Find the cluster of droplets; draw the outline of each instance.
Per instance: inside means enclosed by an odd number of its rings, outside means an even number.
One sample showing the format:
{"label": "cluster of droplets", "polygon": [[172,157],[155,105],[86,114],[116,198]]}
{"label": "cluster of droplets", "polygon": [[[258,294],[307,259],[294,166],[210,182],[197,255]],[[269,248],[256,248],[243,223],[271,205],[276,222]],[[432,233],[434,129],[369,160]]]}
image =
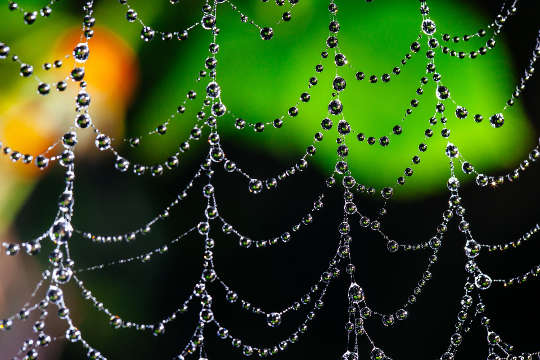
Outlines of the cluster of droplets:
{"label": "cluster of droplets", "polygon": [[128,22],[132,23],[137,22],[141,27],[140,37],[144,42],[149,42],[155,39],[159,39],[165,41],[170,41],[174,39],[181,41],[186,41],[189,37],[189,32],[200,25],[202,23],[197,22],[183,30],[169,31],[164,31],[153,28],[150,26],[146,25],[144,21],[140,18],[139,12],[129,4],[128,0],[119,0],[119,3],[127,9],[125,13],[125,18]]}
{"label": "cluster of droplets", "polygon": [[[394,136],[398,136],[403,133],[403,129],[402,125],[397,124],[385,135],[380,137],[367,135],[354,129],[350,129],[350,132],[355,134],[358,141],[362,143],[366,143],[369,145],[373,145],[378,144],[383,147],[387,147],[390,143],[391,137]],[[415,93],[416,93],[415,97],[410,100],[408,107],[404,112],[401,122],[404,122],[408,116],[412,115],[414,110],[420,105],[420,100],[416,97],[419,97],[424,94],[424,87],[429,81],[429,77],[423,76],[420,80],[420,86],[416,89]],[[327,124],[325,122],[321,125],[325,126]],[[419,43],[415,42],[412,46]]]}
{"label": "cluster of droplets", "polygon": [[[268,26],[262,26],[258,24],[251,18],[242,11],[240,10],[239,6],[231,1],[228,2],[232,10],[236,12],[239,16],[242,23],[248,24],[254,27],[258,30],[260,35],[263,40],[271,40],[274,35],[274,31],[272,27]],[[299,3],[299,0],[287,0],[289,6],[287,10],[283,12],[276,24],[277,25],[291,21],[292,17],[292,11],[293,7]],[[286,4],[286,0],[276,0],[276,5],[282,7]]]}
{"label": "cluster of droplets", "polygon": [[37,20],[39,16],[45,18],[49,17],[52,13],[54,4],[60,0],[49,0],[48,4],[38,10],[27,10],[20,6],[20,4],[15,1],[10,0],[8,4],[8,9],[11,11],[17,11],[23,14],[23,20],[25,24],[30,25],[34,24],[36,20]]}
{"label": "cluster of droplets", "polygon": [[[535,45],[530,58],[529,63],[510,97],[506,102],[501,112],[492,115],[488,117],[489,123],[495,129],[502,127],[505,121],[504,112],[514,105],[516,100],[521,96],[526,87],[527,83],[535,73],[535,65],[537,60],[540,55],[540,30],[535,41]],[[452,101],[448,88],[444,87],[441,91],[438,87],[437,92],[437,97],[446,99],[450,98]],[[458,106],[456,110],[456,116],[461,119],[467,118],[468,114],[465,108]],[[477,124],[483,122],[484,118],[481,114],[477,114],[472,117]]]}
{"label": "cluster of droplets", "polygon": [[[169,41],[173,40],[184,41],[188,39],[190,32],[199,26],[205,30],[210,30],[214,29],[217,20],[214,11],[215,5],[223,3],[228,3],[234,11],[238,13],[242,22],[250,24],[257,28],[263,40],[271,40],[274,34],[272,27],[263,27],[259,25],[251,19],[245,14],[239,10],[238,6],[231,1],[220,0],[216,0],[214,7],[208,0],[202,7],[202,15],[200,20],[182,30],[167,31],[163,31],[146,24],[141,18],[138,11],[126,0],[118,0],[126,9],[125,17],[127,21],[132,23],[136,22],[142,26],[140,36],[143,41],[149,42],[155,39],[159,39],[165,41]],[[299,0],[289,0],[290,9],[284,12],[277,24],[290,21],[292,17],[291,8],[298,4]],[[284,5],[285,1],[278,0],[280,6]],[[172,4],[176,4],[180,1],[173,1]]]}
{"label": "cluster of droplets", "polygon": [[540,159],[540,138],[538,143],[529,153],[526,159],[522,160],[517,168],[503,175],[488,175],[478,172],[471,162],[467,161],[454,145],[450,144],[447,148],[447,154],[451,157],[456,158],[460,161],[462,170],[464,174],[475,176],[475,184],[480,187],[487,187],[495,189],[506,183],[515,183],[520,179],[522,174]]}
{"label": "cluster of droplets", "polygon": [[[314,202],[312,209],[308,213],[303,216],[299,222],[292,226],[290,230],[284,232],[280,235],[271,237],[266,240],[253,240],[250,236],[244,235],[238,230],[233,227],[230,223],[225,220],[222,216],[216,215],[221,220],[223,233],[228,234],[234,234],[238,239],[239,246],[245,248],[253,247],[258,248],[263,248],[276,245],[280,243],[287,244],[293,239],[293,235],[299,231],[302,227],[306,227],[312,224],[314,220],[313,217],[313,213],[319,211],[323,208],[324,204],[323,199],[325,194],[320,194]],[[212,194],[213,198],[216,195]]]}
{"label": "cluster of droplets", "polygon": [[[10,58],[13,62],[18,65],[18,73],[23,78],[32,78],[38,84],[37,89],[37,93],[41,95],[46,95],[50,93],[51,86],[55,88],[59,92],[63,92],[67,89],[69,77],[52,84],[45,83],[39,78],[35,72],[35,67],[27,62],[22,61],[19,56],[13,53],[7,44],[0,42],[0,59],[6,59]],[[42,69],[46,71],[53,69],[61,69],[63,65],[63,59],[55,59],[52,63],[46,62],[42,64]],[[67,54],[62,58],[69,59],[71,55]]]}
{"label": "cluster of droplets", "polygon": [[[15,358],[32,359],[38,359],[38,348],[47,346],[56,339],[46,333],[46,320],[49,314],[48,307],[57,306],[57,316],[67,324],[65,337],[68,341],[81,343],[88,353],[88,357],[92,359],[104,359],[100,352],[91,347],[82,337],[80,332],[74,325],[70,316],[70,312],[64,301],[62,286],[68,283],[73,276],[73,269],[74,263],[69,254],[69,243],[74,231],[71,221],[74,202],[73,190],[75,177],[74,166],[75,156],[73,150],[77,142],[77,136],[75,132],[67,132],[61,140],[65,150],[57,158],[59,162],[65,169],[65,187],[58,200],[58,212],[53,223],[47,232],[33,241],[23,244],[30,255],[38,254],[41,249],[41,242],[48,237],[55,247],[48,257],[50,265],[49,269],[43,272],[43,279],[39,283],[32,295],[32,299],[36,295],[39,289],[45,283],[49,284],[43,299],[31,306],[25,305],[17,316],[17,320],[27,320],[33,311],[40,310],[39,319],[33,324],[33,329],[37,336],[36,340],[30,338],[26,340]],[[85,17],[83,27],[84,32],[87,38],[91,37],[91,31],[87,31],[94,23],[92,16],[93,10],[93,1],[88,1],[84,6]],[[74,48],[73,55],[75,61],[82,64],[88,59],[89,53],[88,43],[80,43]],[[7,255],[16,255],[20,248],[17,244],[4,244]],[[35,157],[35,163],[40,169],[47,166],[49,159],[42,155]],[[9,330],[13,325],[13,317],[2,321],[1,330]],[[76,99],[79,109],[88,107],[89,103],[84,103],[82,92],[77,95]],[[48,92],[47,85],[40,84],[37,89],[44,95]],[[57,62],[55,67],[60,67],[62,62]]]}
{"label": "cluster of droplets", "polygon": [[498,252],[505,251],[519,247],[524,244],[531,240],[538,231],[540,231],[540,224],[536,224],[532,229],[527,232],[518,239],[504,244],[494,245],[485,245],[488,249],[489,252]]}
{"label": "cluster of droplets", "polygon": [[[442,46],[441,49],[442,53],[462,59],[468,58],[473,59],[481,55],[485,55],[490,50],[494,48],[496,43],[495,38],[496,37],[501,34],[504,26],[511,17],[517,13],[517,6],[518,0],[514,0],[512,4],[508,6],[506,0],[503,4],[499,12],[492,23],[487,26],[487,28],[492,30],[493,34],[483,46],[481,46],[476,50],[468,52],[454,50],[446,46]],[[446,43],[451,41],[456,44],[462,41],[467,42],[476,37],[481,38],[485,37],[488,32],[484,29],[479,29],[476,33],[459,36],[453,36],[447,33],[442,35],[441,40]],[[423,11],[429,14],[429,8],[426,7]]]}

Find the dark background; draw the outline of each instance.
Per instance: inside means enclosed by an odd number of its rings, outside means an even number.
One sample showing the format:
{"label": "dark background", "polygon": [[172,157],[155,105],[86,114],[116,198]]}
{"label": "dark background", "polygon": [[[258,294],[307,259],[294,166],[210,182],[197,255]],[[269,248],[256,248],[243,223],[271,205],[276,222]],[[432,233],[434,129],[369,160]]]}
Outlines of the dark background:
{"label": "dark background", "polygon": [[[324,209],[315,215],[314,224],[300,232],[291,243],[267,249],[240,249],[233,237],[222,234],[218,228],[211,229],[216,242],[215,263],[220,276],[244,298],[268,311],[283,309],[304,294],[324,270],[337,245],[337,228],[341,212],[341,190],[329,190]],[[82,275],[87,284],[111,311],[133,321],[150,322],[172,312],[184,300],[200,273],[203,237],[193,234],[164,256],[155,258],[148,264],[135,264]],[[463,237],[457,230],[454,218],[439,256],[440,260],[432,269],[433,279],[410,311],[410,317],[393,328],[385,328],[376,320],[366,321],[366,328],[376,343],[395,359],[434,359],[445,351],[455,322],[464,281]],[[125,176],[111,169],[110,162],[78,164],[75,224],[98,233],[114,233],[128,230],[154,216],[186,183],[197,166],[196,156],[168,177],[158,178]],[[281,234],[289,224],[296,223],[323,187],[324,175],[312,169],[281,184],[278,191],[264,192],[255,198],[247,193],[244,179],[226,174],[219,168],[214,182],[222,216],[255,239]],[[536,164],[514,184],[506,184],[496,191],[467,184],[460,190],[475,239],[486,244],[497,244],[516,239],[539,222],[540,174]],[[380,238],[362,228],[354,220],[352,255],[357,268],[356,278],[365,290],[369,301],[380,312],[392,311],[410,295],[426,264],[429,251],[389,254]],[[112,359],[170,358],[183,348],[194,328],[198,305],[167,328],[165,335],[158,337],[128,329],[114,331],[107,325],[108,319],[80,299],[73,303],[76,321],[88,342]],[[495,285],[483,294],[489,315],[504,341],[513,344],[521,351],[539,351],[538,279],[508,290]],[[187,201],[166,221],[155,226],[152,234],[128,245],[95,245],[76,236],[71,247],[80,266],[102,263],[120,257],[132,256],[163,244],[199,221],[204,207],[200,194],[202,181],[196,185]],[[301,342],[278,355],[278,359],[339,358],[345,350],[346,292],[349,280],[344,276],[330,285],[324,307]],[[446,205],[448,193],[440,193],[423,199],[391,202],[384,230],[401,243],[412,244],[425,241],[432,235]],[[268,329],[263,317],[243,312],[238,305],[226,304],[222,290],[215,285],[212,289],[216,318],[233,333],[253,345],[273,345],[296,329],[305,313],[287,315],[279,329]],[[518,15],[506,27],[505,36],[514,56],[516,76],[521,76],[523,67],[530,55],[530,46],[538,31],[538,2],[524,0]],[[504,278],[528,271],[538,263],[539,242],[534,239],[520,248],[501,255],[482,253],[478,262],[487,273]],[[21,239],[29,238],[34,232],[25,225],[28,218],[43,218],[42,213],[53,214],[62,176],[57,168],[39,184],[18,217],[17,226]],[[262,149],[246,151],[231,141],[225,141],[229,156],[248,169],[261,168],[260,177],[274,175],[273,169],[289,166],[290,162],[277,160]],[[457,358],[480,359],[487,356],[485,333],[476,320]],[[215,339],[215,326],[208,326],[205,332],[208,358],[240,359],[244,357],[227,342]],[[538,81],[532,80],[521,100],[539,136]],[[62,359],[84,358],[79,345],[68,344],[63,351]],[[367,198],[359,198],[360,210],[371,215],[380,204]],[[477,1],[474,5],[493,16],[500,7],[491,1]],[[365,358],[370,348],[365,345],[360,348],[361,358]],[[71,300],[78,296],[72,288]]]}

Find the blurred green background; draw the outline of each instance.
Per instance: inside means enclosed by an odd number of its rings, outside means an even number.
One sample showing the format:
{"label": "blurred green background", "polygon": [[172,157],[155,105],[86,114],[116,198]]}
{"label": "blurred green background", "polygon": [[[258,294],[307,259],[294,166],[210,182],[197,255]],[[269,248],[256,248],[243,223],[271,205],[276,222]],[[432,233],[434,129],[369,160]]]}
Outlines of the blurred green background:
{"label": "blurred green background", "polygon": [[[335,70],[331,59],[320,59],[327,35],[328,14],[326,1],[301,1],[292,11],[292,22],[273,26],[284,10],[272,3],[237,1],[238,7],[258,23],[272,25],[276,34],[271,41],[262,41],[255,27],[242,23],[227,3],[219,6],[218,75],[224,103],[236,115],[251,122],[268,121],[285,114],[305,89],[317,63],[325,66],[317,85],[310,90],[311,101],[301,106],[298,118],[286,118],[282,129],[267,128],[263,133],[235,129],[232,113],[220,119],[219,127],[226,153],[252,175],[265,179],[294,164],[313,138],[327,112]],[[164,121],[184,99],[188,89],[203,94],[206,81],[194,82],[205,61],[210,33],[197,27],[185,42],[140,41],[141,25],[125,21],[125,7],[113,0],[96,2],[96,26],[87,70],[88,88],[94,99],[90,111],[96,124],[116,139],[115,146],[133,162],[162,162],[188,135],[203,97],[189,102],[188,111],[170,123],[167,135],[145,137],[137,150],[126,147],[118,138],[142,135]],[[419,32],[418,2],[386,1],[339,3],[340,45],[351,66],[339,71],[348,83],[342,95],[345,116],[355,130],[379,137],[390,133],[393,126],[400,123],[404,132],[385,148],[349,140],[351,172],[364,183],[378,187],[393,184],[416,153],[435,105],[433,83],[427,84],[421,97],[414,94],[425,68],[424,46],[387,85],[354,80],[356,70],[380,76],[398,64]],[[451,140],[480,171],[499,174],[516,167],[538,140],[538,86],[533,79],[523,98],[505,114],[505,126],[494,130],[487,120],[477,125],[471,115],[499,113],[528,62],[538,29],[538,5],[525,1],[492,51],[471,61],[438,55],[435,62],[455,101],[470,111],[466,121],[453,117],[455,106],[447,105]],[[90,131],[79,130],[75,224],[80,230],[109,234],[131,231],[151,218],[182,189],[206,153],[203,139],[181,159],[181,168],[161,178],[139,178],[113,170],[113,156],[96,151]],[[335,247],[335,235],[341,207],[339,191],[331,191],[326,207],[309,230],[301,232],[293,244],[268,250],[238,250],[234,239],[216,231],[216,267],[248,300],[275,311],[301,296],[319,276]],[[147,264],[134,264],[82,276],[95,295],[123,318],[151,322],[171,312],[182,302],[199,273],[202,240],[192,235],[176,250]],[[217,171],[216,188],[221,214],[257,239],[278,235],[307,211],[336,160],[335,126],[325,137],[307,171],[280,184],[278,190],[250,196],[243,178]],[[411,319],[395,329],[381,331],[379,323],[367,327],[394,358],[432,358],[441,353],[451,333],[463,278],[463,239],[452,231],[435,269],[433,284],[412,311]],[[73,93],[38,97],[34,80],[19,78],[17,64],[5,59],[0,65],[0,140],[18,150],[39,153],[73,124]],[[424,241],[434,230],[447,197],[448,164],[438,124],[414,176],[396,194],[385,229],[404,244]],[[5,156],[1,161],[0,207],[2,240],[27,241],[51,225],[63,174],[57,167],[42,174],[12,165]],[[0,8],[1,39],[45,81],[57,81],[68,74],[72,63],[68,59],[60,69],[43,71],[39,64],[57,59],[75,46],[80,32],[80,3],[58,2],[50,19],[39,18],[33,26],[23,25],[22,15]],[[495,191],[468,186],[463,191],[474,233],[486,244],[514,240],[538,220],[538,171],[534,168],[523,175],[519,183]],[[384,243],[355,224],[357,275],[373,302],[388,311],[407,299],[426,261],[426,254],[389,255],[384,252]],[[194,324],[195,309],[159,339],[130,330],[113,331],[102,317],[70,289],[68,299],[86,339],[111,358],[170,358],[185,344]],[[97,246],[77,237],[73,241],[74,258],[81,267],[137,254],[156,247],[193,226],[203,215],[198,185],[185,205],[144,239],[131,245]],[[343,351],[344,286],[339,282],[331,287],[327,307],[313,325],[313,333],[279,359],[338,357]],[[520,330],[525,317],[538,320],[534,307],[534,282],[526,288],[486,294],[504,339],[531,347],[537,334]],[[490,23],[499,7],[489,2],[435,1],[429,2],[439,33],[470,34]],[[28,295],[49,250],[45,248],[37,265],[33,259],[2,258],[1,314],[16,311]],[[172,31],[186,28],[198,20],[201,1],[187,0],[174,7],[166,1],[130,1],[146,25]],[[217,317],[252,344],[271,344],[295,329],[294,320],[275,331],[267,329],[263,319],[241,313],[238,307],[226,305],[217,289]],[[485,268],[504,276],[533,267],[534,244],[497,259],[486,255]],[[241,359],[240,353],[214,340],[209,328],[209,358]],[[83,358],[78,345],[54,344],[44,358]],[[465,341],[466,357],[485,356],[488,347],[476,340],[484,335],[473,331],[476,341]],[[10,357],[18,343],[1,333],[0,348]],[[487,37],[451,45],[465,51],[482,46]],[[363,213],[372,213],[379,204],[369,198],[360,198]],[[401,119],[413,96],[421,105],[401,124]],[[21,343],[30,329],[26,324],[16,326]],[[20,1],[21,7],[32,8],[40,5],[34,1]],[[60,323],[50,330],[57,335],[63,331]],[[472,180],[459,173],[463,183]]]}

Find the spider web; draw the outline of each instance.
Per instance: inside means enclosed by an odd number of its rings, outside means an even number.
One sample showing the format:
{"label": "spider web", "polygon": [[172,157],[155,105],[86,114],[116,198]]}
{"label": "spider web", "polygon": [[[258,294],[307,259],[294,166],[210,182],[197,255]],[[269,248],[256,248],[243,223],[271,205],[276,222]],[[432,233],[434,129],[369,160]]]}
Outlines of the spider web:
{"label": "spider web", "polygon": [[[540,229],[538,224],[531,225],[521,237],[497,246],[480,242],[474,234],[461,193],[462,174],[474,177],[474,183],[481,188],[495,188],[518,182],[522,173],[540,158],[540,145],[534,146],[517,168],[500,176],[482,173],[460,152],[459,144],[450,143],[451,117],[489,123],[495,128],[505,125],[505,116],[521,95],[534,73],[534,65],[540,53],[540,32],[532,49],[529,61],[514,91],[495,113],[486,115],[474,114],[454,100],[452,90],[443,83],[444,75],[437,72],[436,59],[440,56],[453,56],[467,60],[489,55],[506,24],[516,15],[518,1],[504,2],[496,18],[485,30],[458,36],[444,34],[431,19],[427,1],[420,1],[419,33],[401,64],[380,75],[358,72],[349,80],[342,74],[351,61],[340,47],[339,2],[329,1],[329,30],[321,56],[334,62],[336,74],[331,85],[332,99],[322,113],[321,129],[292,166],[277,166],[273,176],[258,178],[252,169],[244,168],[229,156],[219,131],[226,118],[233,118],[237,129],[250,128],[257,132],[276,130],[295,118],[310,98],[311,89],[320,85],[316,75],[325,69],[318,64],[305,90],[283,115],[266,122],[252,122],[235,114],[241,110],[228,108],[219,81],[219,22],[222,8],[229,7],[245,23],[256,29],[263,41],[272,41],[275,27],[290,21],[298,1],[283,2],[284,12],[272,27],[259,25],[243,12],[241,4],[230,1],[206,1],[199,19],[184,29],[170,32],[150,27],[127,1],[119,1],[125,7],[127,20],[141,26],[141,41],[188,41],[192,31],[201,28],[209,33],[208,53],[195,83],[203,84],[204,94],[189,90],[185,99],[164,122],[143,136],[123,140],[135,148],[149,137],[166,135],[169,126],[193,104],[192,99],[205,97],[188,137],[179,143],[178,150],[168,155],[162,164],[145,164],[134,162],[114,147],[115,141],[93,122],[90,113],[92,102],[91,84],[86,84],[84,63],[92,55],[94,1],[85,2],[80,42],[66,58],[73,58],[75,65],[68,78],[50,84],[41,81],[34,73],[37,69],[15,55],[7,44],[0,44],[0,58],[11,57],[20,67],[21,76],[35,78],[38,93],[45,96],[53,90],[64,91],[70,81],[77,83],[75,126],[42,154],[24,154],[2,143],[2,150],[14,162],[21,162],[44,169],[56,163],[64,172],[65,182],[52,223],[37,238],[21,243],[3,243],[6,254],[12,256],[22,254],[37,255],[43,247],[54,244],[48,258],[50,264],[19,312],[0,321],[0,330],[10,330],[19,323],[31,318],[34,335],[29,335],[14,358],[35,359],[41,349],[56,341],[66,341],[82,345],[84,355],[91,359],[105,359],[97,344],[88,342],[72,317],[66,288],[71,285],[79,290],[84,300],[95,307],[114,329],[133,329],[158,336],[163,334],[185,314],[196,313],[196,323],[187,342],[179,346],[174,359],[207,358],[208,338],[214,334],[248,357],[272,357],[300,344],[324,307],[327,295],[338,278],[346,283],[345,327],[346,347],[337,355],[346,360],[354,360],[368,356],[372,359],[394,359],[402,357],[385,350],[368,326],[372,321],[386,329],[408,320],[424,290],[434,278],[432,268],[438,263],[441,249],[448,240],[449,228],[457,229],[463,249],[465,279],[454,325],[446,346],[440,351],[440,359],[454,359],[473,323],[479,324],[484,333],[489,359],[540,359],[540,353],[519,350],[505,341],[503,333],[490,319],[485,294],[495,287],[507,288],[521,285],[540,275],[540,264],[504,279],[491,274],[478,263],[479,256],[502,253],[529,243]],[[384,148],[391,146],[392,138],[402,136],[402,126],[390,127],[387,136],[372,136],[354,128],[344,117],[348,104],[339,97],[353,81],[369,82],[375,85],[387,83],[404,71],[407,60],[424,51],[426,68],[416,93],[423,96],[425,83],[435,82],[436,93],[437,104],[427,126],[425,142],[420,143],[412,162],[416,165],[427,148],[433,125],[442,124],[441,136],[449,139],[443,149],[448,163],[448,198],[437,221],[431,225],[431,235],[412,244],[401,242],[386,231],[384,215],[396,192],[405,187],[414,169],[406,167],[403,175],[381,187],[361,183],[352,175],[348,144],[353,140]],[[76,226],[72,223],[79,169],[75,167],[79,133],[94,131],[97,150],[114,154],[114,166],[118,171],[132,175],[165,176],[181,165],[180,160],[200,140],[206,139],[204,158],[189,178],[155,215],[126,233],[98,234]],[[217,236],[229,238],[244,249],[266,249],[288,246],[306,236],[318,222],[326,222],[329,217],[327,201],[336,192],[340,194],[339,212],[332,208],[332,214],[338,215],[335,249],[315,281],[305,285],[304,294],[277,310],[268,310],[244,297],[220,271],[216,246]],[[194,238],[203,239],[202,268],[185,299],[161,317],[150,322],[134,321],[120,315],[121,309],[113,309],[87,285],[84,276],[89,272],[119,268],[135,263],[145,263],[166,257],[170,252]],[[222,176],[235,176],[245,183],[245,191],[258,196],[280,190],[278,185],[303,176],[318,148],[330,129],[337,129],[337,159],[331,172],[292,224],[273,224],[274,234],[258,239],[239,227],[221,211],[228,196],[217,180]],[[353,256],[353,237],[360,228],[378,237],[388,252],[425,252],[423,270],[406,301],[389,311],[379,311],[361,282]],[[69,251],[74,239],[89,241],[97,247],[109,244],[139,242],[159,224],[168,222],[174,213],[202,203],[203,208],[194,224],[181,223],[178,235],[154,248],[95,265],[81,267]],[[270,344],[258,345],[238,335],[221,319],[215,299],[223,294],[227,302],[259,317],[271,328],[283,328],[290,316],[303,315],[287,336]],[[25,22],[31,24],[39,17],[48,17],[57,0],[53,0],[38,12],[26,10],[10,1],[10,10],[22,13]],[[61,334],[47,333],[47,323],[58,317],[67,329]],[[378,209],[364,209],[361,199],[366,193],[379,200]],[[459,51],[458,41],[479,41],[479,49],[469,52]],[[419,103],[412,101],[405,117],[412,114]],[[56,61],[48,67],[62,67]]]}

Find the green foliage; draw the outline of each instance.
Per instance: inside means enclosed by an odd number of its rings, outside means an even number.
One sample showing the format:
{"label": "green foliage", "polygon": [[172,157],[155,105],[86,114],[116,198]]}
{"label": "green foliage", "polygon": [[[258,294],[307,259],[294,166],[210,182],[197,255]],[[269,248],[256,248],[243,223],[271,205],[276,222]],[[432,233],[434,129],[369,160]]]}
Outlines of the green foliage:
{"label": "green foliage", "polygon": [[[434,110],[435,100],[433,81],[426,85],[422,97],[414,93],[425,70],[425,36],[421,41],[423,49],[403,66],[399,62],[409,50],[405,45],[416,39],[421,19],[414,2],[390,1],[371,7],[352,2],[340,4],[340,50],[347,55],[350,65],[343,68],[342,75],[347,79],[347,88],[342,94],[345,118],[356,131],[378,137],[390,134],[395,124],[403,125],[403,135],[391,137],[389,148],[358,142],[352,134],[347,138],[352,153],[349,164],[353,174],[366,184],[378,187],[389,185],[410,165],[420,142],[426,142],[429,148],[420,165],[413,167],[418,176],[413,176],[397,195],[414,196],[440,190],[449,173],[443,150],[447,141],[439,136],[441,123],[433,127],[435,135],[428,141],[423,136]],[[266,152],[292,164],[303,154],[327,113],[327,105],[332,97],[329,91],[334,75],[333,53],[325,60],[320,55],[328,35],[327,22],[326,2],[303,2],[293,9],[293,21],[274,26],[275,36],[271,41],[260,40],[256,27],[238,22],[238,14],[227,6],[219,7],[227,16],[221,16],[219,41],[222,50],[218,54],[218,77],[222,90],[222,98],[229,110],[236,112],[221,119],[219,124],[222,134],[247,148]],[[512,165],[525,154],[532,142],[526,117],[519,103],[505,113],[506,125],[499,129],[490,128],[487,118],[501,110],[514,87],[520,64],[513,65],[503,41],[499,40],[491,56],[480,56],[474,60],[462,60],[437,52],[435,63],[455,101],[469,110],[469,118],[460,121],[453,116],[455,105],[447,101],[448,126],[452,131],[450,139],[480,172],[501,170]],[[117,3],[103,2],[97,7],[98,25],[106,26],[128,39],[141,57],[142,85],[128,121],[132,135],[136,135],[164,121],[184,98],[187,91],[193,88],[200,94],[205,90],[193,81],[204,63],[206,40],[211,34],[199,27],[192,31],[188,40],[173,46],[155,40],[149,45],[137,39],[140,25],[127,23],[121,14],[125,9]],[[446,32],[459,35],[476,32],[478,23],[488,24],[490,20],[463,4],[439,0],[431,2],[432,18],[437,22],[437,35]],[[185,3],[182,8],[171,7],[164,2],[135,2],[140,17],[148,24],[166,30],[180,30],[198,20],[191,17],[198,2]],[[197,100],[188,102],[188,111],[169,126],[169,136],[154,138],[140,150],[143,157],[162,161],[163,155],[174,150],[190,130],[203,99],[200,95]],[[318,76],[319,84],[310,90],[311,102],[301,105],[299,116],[295,118],[286,117],[281,131],[269,127],[260,135],[248,128],[240,132],[234,128],[234,116],[242,117],[249,122],[268,122],[286,113],[288,108],[297,102],[301,93],[307,89],[308,79],[315,74],[314,67],[320,62],[326,69]],[[336,159],[335,127],[325,135],[312,164],[326,175]],[[250,15],[258,24],[275,24],[281,13],[276,7],[250,3],[240,3],[241,10]],[[387,84],[370,84],[368,80],[357,81],[354,76],[356,70],[380,76],[399,64],[403,71]],[[448,45],[468,52],[485,44],[487,37]],[[413,97],[421,101],[419,106],[403,123],[401,120]],[[51,36],[54,29],[28,35],[28,42]],[[477,112],[484,115],[484,123],[476,124],[472,118]],[[335,125],[339,117],[332,117]]]}
{"label": "green foliage", "polygon": [[[360,82],[353,77],[356,71],[372,72],[379,76],[392,70],[409,49],[402,46],[415,40],[421,18],[405,15],[413,13],[416,3],[390,2],[366,9],[357,4],[342,4],[340,41],[351,65],[343,70],[348,84],[341,97],[344,104],[344,117],[358,131],[378,137],[390,134],[394,124],[403,125],[403,135],[392,137],[388,148],[360,143],[350,134],[348,143],[351,147],[350,166],[354,175],[364,182],[378,187],[388,185],[388,180],[402,176],[404,168],[411,165],[412,155],[419,154],[418,143],[426,141],[429,151],[422,155],[422,163],[413,169],[422,176],[413,176],[398,195],[414,196],[440,189],[448,175],[448,164],[444,155],[445,140],[439,134],[443,126],[439,123],[433,129],[435,134],[431,140],[424,139],[424,131],[429,125],[428,120],[434,113],[435,99],[433,81],[426,86],[424,96],[414,94],[424,73],[426,44],[425,37],[421,40],[422,50],[404,65],[399,76],[393,75],[389,84],[370,84],[367,79]],[[320,83],[311,90],[311,101],[301,106],[299,117],[286,119],[282,130],[267,128],[261,135],[247,128],[240,133],[234,128],[234,116],[226,116],[220,123],[220,129],[247,148],[264,146],[271,155],[293,160],[301,156],[315,132],[320,130],[320,121],[327,116],[327,105],[331,98],[328,90],[334,76],[333,53],[327,60],[320,57],[328,31],[317,24],[326,23],[323,3],[304,2],[294,10],[295,22],[281,24],[275,28],[276,36],[270,41],[263,41],[254,36],[256,28],[239,23],[233,11],[220,26],[219,42],[224,50],[219,53],[218,78],[223,91],[223,102],[239,116],[251,122],[268,122],[285,113],[307,87],[307,79],[315,74],[314,66],[320,62],[326,68],[318,77]],[[467,61],[437,53],[435,62],[455,101],[469,110],[469,117],[461,121],[454,116],[455,106],[447,100],[448,127],[452,130],[450,141],[458,145],[463,155],[481,171],[495,171],[511,165],[528,150],[532,141],[524,112],[519,104],[505,113],[507,125],[499,129],[490,128],[487,117],[500,111],[513,90],[515,78],[510,56],[502,41],[498,43],[492,54]],[[192,80],[204,61],[205,42],[193,40],[179,46],[170,63],[164,67],[154,65],[154,73],[162,80],[143,100],[137,122],[143,130],[150,119],[163,119],[193,85]],[[475,24],[489,22],[473,10],[459,4],[440,1],[432,3],[432,15],[438,26],[438,33],[464,34],[476,32]],[[335,125],[319,147],[313,163],[326,174],[336,158],[335,147]],[[448,46],[469,51],[485,44],[486,37]],[[401,120],[413,96],[421,101],[419,106],[402,124]],[[179,134],[186,134],[193,120],[193,111],[181,119]],[[254,17],[261,24],[273,23],[277,14],[256,13]],[[472,118],[477,112],[484,115],[485,121],[477,125]],[[208,37],[201,28],[192,37]],[[365,12],[359,22],[358,10]],[[197,111],[198,104],[191,108]]]}

